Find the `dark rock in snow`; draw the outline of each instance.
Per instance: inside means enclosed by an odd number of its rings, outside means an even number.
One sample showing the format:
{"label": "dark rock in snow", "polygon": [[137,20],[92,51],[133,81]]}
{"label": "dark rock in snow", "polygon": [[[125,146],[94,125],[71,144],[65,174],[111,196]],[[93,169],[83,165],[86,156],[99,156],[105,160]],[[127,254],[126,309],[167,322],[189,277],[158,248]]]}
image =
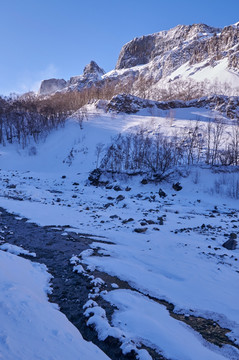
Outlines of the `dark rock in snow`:
{"label": "dark rock in snow", "polygon": [[98,184],[99,186],[99,181],[101,174],[102,176],[102,171],[98,168],[94,169],[89,175],[88,180],[90,181],[91,185],[97,186]]}
{"label": "dark rock in snow", "polygon": [[113,203],[108,203],[104,205],[104,209],[105,207],[106,209],[111,206],[115,206],[114,205]]}
{"label": "dark rock in snow", "polygon": [[160,188],[158,193],[160,197],[160,198],[164,198],[168,195]]}
{"label": "dark rock in snow", "polygon": [[139,233],[145,233],[146,232],[148,228],[146,227],[142,227],[144,228],[136,228],[135,227],[134,232]]}
{"label": "dark rock in snow", "polygon": [[131,190],[131,188],[127,186],[125,189],[126,192],[127,190],[127,192]]}
{"label": "dark rock in snow", "polygon": [[122,191],[121,187],[117,185],[116,186],[115,185],[113,189],[116,191]]}
{"label": "dark rock in snow", "polygon": [[9,184],[11,185],[7,185],[7,188],[11,189],[15,189],[16,187],[16,185],[14,184]]}
{"label": "dark rock in snow", "polygon": [[164,224],[164,220],[162,216],[157,218],[159,222],[159,225],[163,225]]}
{"label": "dark rock in snow", "polygon": [[178,181],[177,183],[173,184],[172,187],[175,191],[179,191],[182,190],[182,187]]}
{"label": "dark rock in snow", "polygon": [[126,223],[131,222],[135,220],[132,218],[128,218],[130,219],[126,219],[122,221],[122,224],[128,224]]}
{"label": "dark rock in snow", "polygon": [[126,198],[122,195],[119,195],[116,199],[117,202],[119,202],[125,199]]}
{"label": "dark rock in snow", "polygon": [[237,241],[233,239],[230,239],[226,241],[222,246],[225,248],[229,250],[235,250],[237,246]]}

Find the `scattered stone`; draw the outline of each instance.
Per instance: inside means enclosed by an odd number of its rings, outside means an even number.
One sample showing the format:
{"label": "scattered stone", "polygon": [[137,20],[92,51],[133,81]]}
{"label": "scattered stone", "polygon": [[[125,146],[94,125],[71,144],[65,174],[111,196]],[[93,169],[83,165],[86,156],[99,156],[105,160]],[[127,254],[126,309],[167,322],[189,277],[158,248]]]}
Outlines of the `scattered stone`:
{"label": "scattered stone", "polygon": [[126,219],[122,221],[122,224],[128,224],[126,223],[131,222],[135,220],[132,218],[128,218],[130,219]]}
{"label": "scattered stone", "polygon": [[113,189],[116,191],[122,191],[121,187],[117,185],[116,186],[115,185]]}
{"label": "scattered stone", "polygon": [[156,224],[155,221],[154,221],[150,219],[148,220],[146,220],[149,225]]}
{"label": "scattered stone", "polygon": [[62,179],[65,179],[67,177],[64,175],[62,175]]}
{"label": "scattered stone", "polygon": [[144,184],[148,184],[148,180],[146,179],[142,179],[141,184],[146,185]]}
{"label": "scattered stone", "polygon": [[164,220],[162,216],[157,218],[159,222],[159,225],[163,225],[164,224]]}
{"label": "scattered stone", "polygon": [[164,198],[168,195],[160,188],[158,193],[160,197],[160,198]]}
{"label": "scattered stone", "polygon": [[125,189],[126,192],[127,190],[127,192],[131,190],[131,188],[127,186]]}
{"label": "scattered stone", "polygon": [[178,181],[177,183],[173,184],[172,187],[175,191],[179,191],[182,190],[182,187]]}
{"label": "scattered stone", "polygon": [[146,232],[148,228],[146,227],[142,227],[144,228],[136,228],[135,227],[134,232],[139,233],[145,233]]}
{"label": "scattered stone", "polygon": [[15,189],[16,187],[16,185],[14,184],[9,184],[11,185],[7,185],[7,188],[11,189]]}
{"label": "scattered stone", "polygon": [[99,184],[100,176],[102,175],[102,171],[98,168],[94,169],[89,175],[88,180],[90,181],[91,185],[96,186],[100,185]]}
{"label": "scattered stone", "polygon": [[126,198],[122,195],[118,195],[120,196],[117,196],[116,201],[119,202],[125,199]]}
{"label": "scattered stone", "polygon": [[225,243],[224,242],[222,246],[227,249],[230,250],[235,250],[237,246],[237,241],[233,239],[231,239],[227,240]]}
{"label": "scattered stone", "polygon": [[112,219],[116,219],[120,217],[117,215],[111,215],[110,218]]}
{"label": "scattered stone", "polygon": [[108,203],[104,205],[105,210],[106,209],[111,206],[115,206],[114,205],[113,203]]}
{"label": "scattered stone", "polygon": [[78,182],[74,182],[73,185],[74,186],[78,186],[80,184]]}
{"label": "scattered stone", "polygon": [[237,234],[235,233],[230,233],[230,236],[229,236],[231,240],[233,240],[237,239]]}

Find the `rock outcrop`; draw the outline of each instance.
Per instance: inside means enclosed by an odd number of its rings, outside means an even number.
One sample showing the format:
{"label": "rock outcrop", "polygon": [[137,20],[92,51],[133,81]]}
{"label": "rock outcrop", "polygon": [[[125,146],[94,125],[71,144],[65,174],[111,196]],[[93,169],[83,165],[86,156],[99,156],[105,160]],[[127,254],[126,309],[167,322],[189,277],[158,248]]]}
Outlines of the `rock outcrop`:
{"label": "rock outcrop", "polygon": [[221,95],[217,95],[205,97],[188,101],[173,100],[171,101],[153,101],[140,98],[132,95],[126,94],[118,94],[111,99],[108,103],[106,107],[108,112],[124,113],[131,114],[139,112],[140,110],[147,109],[152,113],[154,109],[166,110],[180,108],[186,108],[193,107],[198,108],[205,107],[216,110],[220,112],[226,116],[230,118],[239,118],[239,96],[234,96],[230,97]]}
{"label": "rock outcrop", "polygon": [[42,81],[40,86],[39,93],[40,95],[44,95],[54,93],[54,92],[62,90],[67,84],[67,82],[63,79],[59,79],[51,78],[53,79],[44,80]]}

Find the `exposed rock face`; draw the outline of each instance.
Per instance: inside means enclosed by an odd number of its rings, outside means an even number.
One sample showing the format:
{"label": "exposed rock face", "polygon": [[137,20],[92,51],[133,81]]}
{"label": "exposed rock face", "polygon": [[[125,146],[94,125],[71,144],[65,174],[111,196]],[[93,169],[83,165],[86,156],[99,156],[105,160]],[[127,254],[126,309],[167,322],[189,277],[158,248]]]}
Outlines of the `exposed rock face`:
{"label": "exposed rock face", "polygon": [[171,101],[162,101],[162,102],[143,99],[132,95],[124,94],[120,94],[113,97],[108,103],[106,107],[108,112],[126,113],[130,114],[135,113],[143,109],[149,109],[152,113],[153,108],[158,109],[164,110],[180,108],[184,108],[193,107],[198,108],[205,107],[216,110],[231,118],[239,117],[239,97],[235,96],[230,97],[221,95],[216,95],[188,101],[173,100]]}
{"label": "exposed rock face", "polygon": [[67,82],[63,79],[59,79],[51,78],[53,79],[43,80],[41,83],[39,93],[41,95],[50,94],[63,89],[66,86]]}
{"label": "exposed rock face", "polygon": [[210,37],[215,33],[219,32],[221,30],[202,24],[188,25],[190,26],[183,25],[179,25],[168,31],[162,31],[158,33],[134,39],[122,47],[116,67],[116,69],[120,69],[127,68],[139,65],[145,64],[158,57],[162,57],[164,55],[171,57],[171,61],[174,56],[171,55],[180,50],[181,54],[187,55],[188,60],[192,54],[194,46],[204,37]]}
{"label": "exposed rock face", "polygon": [[133,67],[137,65],[140,65],[148,63],[151,59],[153,52],[155,49],[156,37],[153,35],[147,35],[149,36],[144,36],[140,38],[136,38],[134,39],[130,42],[123,46],[123,47],[120,53],[118,61],[116,67],[116,69],[123,69]]}

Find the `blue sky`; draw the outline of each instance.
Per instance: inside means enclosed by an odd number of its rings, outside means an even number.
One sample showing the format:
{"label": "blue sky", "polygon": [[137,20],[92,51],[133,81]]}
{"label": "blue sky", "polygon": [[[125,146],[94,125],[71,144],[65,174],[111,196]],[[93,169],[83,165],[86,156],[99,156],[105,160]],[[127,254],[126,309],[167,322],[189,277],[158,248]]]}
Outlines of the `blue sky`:
{"label": "blue sky", "polygon": [[217,27],[222,27],[239,21],[239,0],[233,0],[144,0],[54,0],[0,0],[0,46],[1,51],[0,66],[0,94],[7,94],[11,92],[23,92],[38,88],[39,80],[54,77],[67,79],[72,76],[81,74],[85,65],[94,60],[107,71],[113,69],[122,46],[135,37],[169,29],[179,24],[205,23]]}

